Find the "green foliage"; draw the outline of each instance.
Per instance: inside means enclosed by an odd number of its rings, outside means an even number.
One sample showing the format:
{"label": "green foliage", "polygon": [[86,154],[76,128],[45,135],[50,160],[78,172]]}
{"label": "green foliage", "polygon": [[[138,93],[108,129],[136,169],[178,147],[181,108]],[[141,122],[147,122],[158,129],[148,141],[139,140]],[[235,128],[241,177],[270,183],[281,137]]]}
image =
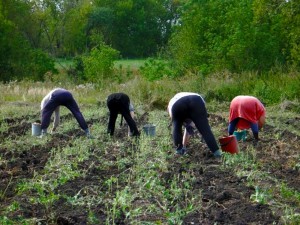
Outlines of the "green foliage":
{"label": "green foliage", "polygon": [[113,74],[113,70],[114,62],[119,56],[119,52],[108,45],[102,44],[92,49],[92,50],[89,56],[83,56],[84,73],[87,80],[87,81],[94,82],[101,84],[102,84],[105,79],[110,78]]}
{"label": "green foliage", "polygon": [[30,58],[29,59],[30,61],[28,67],[28,76],[25,76],[34,81],[40,81],[44,80],[44,75],[48,72],[52,73],[56,73],[58,72],[55,68],[54,59],[50,58],[46,53],[42,51],[37,49],[38,50],[31,50]]}
{"label": "green foliage", "polygon": [[159,50],[165,46],[170,35],[172,23],[176,14],[176,8],[179,3],[175,1],[165,0],[154,1],[150,0],[142,0],[138,1],[128,0],[119,0],[115,1],[96,1],[95,3],[96,7],[89,17],[90,25],[94,29],[98,29],[105,38],[105,42],[112,45],[116,49],[120,51],[123,57],[147,57],[155,55]]}
{"label": "green foliage", "polygon": [[18,31],[19,27],[14,24],[11,20],[4,18],[10,15],[4,15],[0,13],[0,31],[2,34],[0,37],[0,73],[1,75],[0,80],[6,82],[12,80],[31,79],[35,81],[39,80],[43,80],[45,72],[56,72],[54,68],[54,61],[44,52],[38,49],[31,48],[30,43],[27,41],[19,30]]}
{"label": "green foliage", "polygon": [[143,76],[149,81],[159,80],[166,77],[172,78],[176,76],[176,73],[171,69],[170,65],[171,64],[166,61],[161,60],[157,59],[150,58],[145,62],[143,66],[140,67],[140,72],[142,76]]}
{"label": "green foliage", "polygon": [[[293,1],[284,2],[267,0],[263,1],[242,0],[242,1],[233,0],[225,1],[220,0],[216,1],[188,1],[182,11],[182,21],[177,25],[170,41],[170,51],[172,56],[176,61],[179,68],[205,73],[227,69],[238,72],[255,70],[262,71],[266,71],[277,65],[286,65],[289,59],[294,64],[299,55],[299,45],[293,41],[298,30],[294,25],[299,23],[297,19],[292,23],[290,19],[297,11],[295,7],[289,10]],[[294,24],[292,26],[287,25],[287,21]],[[287,43],[294,43],[291,45]]]}

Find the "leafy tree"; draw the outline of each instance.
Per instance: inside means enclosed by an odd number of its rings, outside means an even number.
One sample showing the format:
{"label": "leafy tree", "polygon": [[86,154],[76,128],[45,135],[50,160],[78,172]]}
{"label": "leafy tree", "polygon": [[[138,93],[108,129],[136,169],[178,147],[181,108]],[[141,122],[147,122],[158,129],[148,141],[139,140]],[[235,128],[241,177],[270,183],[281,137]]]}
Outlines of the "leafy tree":
{"label": "leafy tree", "polygon": [[299,69],[300,67],[300,1],[298,0],[287,0],[281,4],[279,8],[281,12],[282,17],[281,18],[282,25],[281,36],[283,39],[283,50],[284,56],[285,56],[288,63],[294,67]]}
{"label": "leafy tree", "polygon": [[92,10],[92,5],[87,1],[83,1],[77,5],[72,8],[68,9],[64,25],[61,29],[61,33],[60,36],[63,54],[69,56],[74,56],[79,55],[89,50],[89,46],[88,42],[89,38],[88,27],[88,16]]}
{"label": "leafy tree", "polygon": [[[18,80],[26,78],[31,79],[38,80],[42,80],[45,73],[49,71],[55,72],[54,63],[45,53],[38,50],[33,49],[25,37],[24,33],[19,30],[19,26],[9,19],[11,12],[10,10],[14,8],[9,4],[4,6],[2,0],[0,3],[0,34],[1,32],[0,41],[0,80],[3,81]],[[18,6],[19,1],[14,1],[16,8],[20,7]],[[21,1],[21,7],[23,4]]]}
{"label": "leafy tree", "polygon": [[288,53],[285,54],[289,48],[286,43],[286,39],[284,36],[285,30],[283,21],[282,8],[285,8],[288,3],[284,0],[229,0],[225,1],[221,0],[212,1],[208,0],[192,0],[185,3],[182,12],[181,22],[176,26],[170,42],[170,51],[176,62],[180,67],[198,72],[207,72],[225,69],[233,71],[254,70],[267,70],[279,63],[285,65]]}
{"label": "leafy tree", "polygon": [[99,0],[95,1],[97,8],[91,16],[89,21],[92,28],[97,29],[103,34],[105,42],[112,45],[112,47],[120,51],[123,57],[144,57],[153,55],[157,53],[159,49],[165,46],[170,35],[171,29],[171,25],[174,20],[175,8],[178,4],[176,1],[166,0],[152,1],[154,0],[120,0],[114,1]]}

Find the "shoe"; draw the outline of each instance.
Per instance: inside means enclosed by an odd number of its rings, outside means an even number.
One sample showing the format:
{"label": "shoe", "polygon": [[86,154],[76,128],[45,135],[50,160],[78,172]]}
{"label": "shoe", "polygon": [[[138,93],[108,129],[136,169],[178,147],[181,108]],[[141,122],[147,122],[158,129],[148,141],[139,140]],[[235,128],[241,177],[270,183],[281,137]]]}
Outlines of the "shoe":
{"label": "shoe", "polygon": [[219,149],[213,153],[214,157],[217,158],[221,158],[222,157],[222,153]]}
{"label": "shoe", "polygon": [[37,137],[42,138],[46,136],[47,136],[48,132],[47,134],[47,129],[42,129],[41,134],[41,135]]}
{"label": "shoe", "polygon": [[87,138],[90,139],[94,139],[94,138],[90,133],[89,129],[88,128],[84,130]]}
{"label": "shoe", "polygon": [[86,134],[86,137],[89,139],[95,139],[94,136],[93,136],[90,134]]}
{"label": "shoe", "polygon": [[178,149],[176,150],[176,154],[179,155],[185,155],[187,151],[186,148],[182,147],[184,148]]}

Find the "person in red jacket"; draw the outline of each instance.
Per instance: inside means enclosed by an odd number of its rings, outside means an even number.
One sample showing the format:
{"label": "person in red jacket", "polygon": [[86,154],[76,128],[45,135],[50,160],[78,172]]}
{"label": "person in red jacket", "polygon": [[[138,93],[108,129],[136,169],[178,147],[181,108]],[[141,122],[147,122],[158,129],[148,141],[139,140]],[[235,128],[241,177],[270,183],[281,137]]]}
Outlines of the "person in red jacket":
{"label": "person in red jacket", "polygon": [[250,96],[241,95],[236,97],[231,101],[230,108],[229,122],[228,131],[229,135],[232,135],[236,128],[242,130],[251,128],[254,137],[257,142],[259,139],[258,134],[260,129],[264,126],[265,122],[266,110],[263,104],[256,97]]}

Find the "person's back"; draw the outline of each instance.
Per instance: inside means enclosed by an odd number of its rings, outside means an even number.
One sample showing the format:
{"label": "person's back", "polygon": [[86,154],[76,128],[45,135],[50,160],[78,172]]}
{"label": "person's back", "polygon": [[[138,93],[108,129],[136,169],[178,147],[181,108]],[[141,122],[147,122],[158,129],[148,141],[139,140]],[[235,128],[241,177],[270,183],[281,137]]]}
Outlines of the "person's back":
{"label": "person's back", "polygon": [[140,134],[138,130],[135,122],[133,118],[134,112],[133,114],[134,109],[132,103],[131,105],[129,96],[123,93],[111,93],[107,98],[107,106],[109,110],[109,119],[107,131],[111,136],[114,134],[115,129],[115,125],[118,114],[120,114],[124,118],[128,125],[130,130],[129,132],[129,136],[139,136]]}

